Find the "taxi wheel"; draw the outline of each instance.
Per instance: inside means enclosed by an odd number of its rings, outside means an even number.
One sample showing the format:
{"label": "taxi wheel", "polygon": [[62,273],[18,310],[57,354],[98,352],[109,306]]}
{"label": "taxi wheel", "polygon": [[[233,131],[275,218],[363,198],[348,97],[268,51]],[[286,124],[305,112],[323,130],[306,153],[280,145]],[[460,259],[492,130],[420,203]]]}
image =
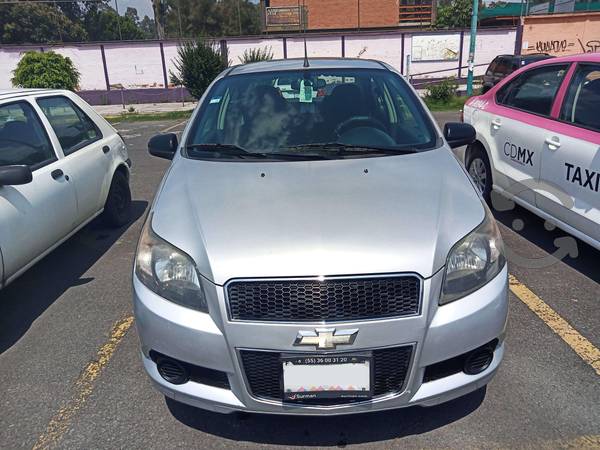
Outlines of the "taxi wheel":
{"label": "taxi wheel", "polygon": [[492,186],[492,178],[491,169],[488,157],[485,151],[480,147],[473,147],[468,153],[468,157],[466,167],[469,174],[473,182],[484,198],[489,203]]}
{"label": "taxi wheel", "polygon": [[131,215],[131,194],[127,177],[121,172],[116,172],[113,177],[103,214],[103,219],[107,225],[117,228],[129,223]]}

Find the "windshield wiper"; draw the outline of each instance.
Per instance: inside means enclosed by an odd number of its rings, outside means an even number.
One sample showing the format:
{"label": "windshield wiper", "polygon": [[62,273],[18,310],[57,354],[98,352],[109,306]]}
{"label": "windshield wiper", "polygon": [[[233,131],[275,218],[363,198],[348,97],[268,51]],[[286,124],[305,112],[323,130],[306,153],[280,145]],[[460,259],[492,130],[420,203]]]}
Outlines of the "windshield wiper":
{"label": "windshield wiper", "polygon": [[229,156],[245,156],[250,157],[265,158],[267,155],[264,153],[252,152],[248,151],[237,145],[233,144],[207,143],[200,143],[198,144],[190,144],[186,146],[186,149],[194,149],[202,151],[202,149],[206,149],[205,151],[217,152],[218,153],[225,154]]}
{"label": "windshield wiper", "polygon": [[328,142],[326,143],[310,143],[287,147],[285,148],[290,150],[313,149],[318,149],[326,151],[334,150],[337,155],[360,154],[370,154],[372,153],[390,155],[399,155],[419,152],[415,147],[382,147],[363,145],[346,144],[338,142]]}
{"label": "windshield wiper", "polygon": [[295,160],[318,159],[330,159],[321,155],[315,154],[281,153],[259,152],[251,152],[237,145],[233,144],[205,143],[199,144],[191,144],[186,146],[186,149],[199,149],[206,148],[206,151],[210,151],[228,155],[229,156],[251,157],[263,159],[274,159]]}

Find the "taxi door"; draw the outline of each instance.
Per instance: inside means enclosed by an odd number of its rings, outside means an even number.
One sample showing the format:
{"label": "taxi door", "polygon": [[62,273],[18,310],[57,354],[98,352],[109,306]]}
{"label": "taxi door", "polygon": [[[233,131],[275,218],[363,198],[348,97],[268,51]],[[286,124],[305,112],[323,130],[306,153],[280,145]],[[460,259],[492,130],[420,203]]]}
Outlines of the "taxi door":
{"label": "taxi door", "polygon": [[580,64],[576,68],[567,88],[563,103],[554,130],[545,133],[545,146],[542,157],[541,181],[557,187],[559,192],[539,190],[536,194],[537,207],[596,241],[596,246],[600,241],[600,114],[598,110],[600,103],[600,64]]}
{"label": "taxi door", "polygon": [[554,122],[550,117],[555,97],[568,69],[569,64],[552,64],[533,68],[522,73],[501,87],[496,93],[496,104],[486,109],[489,120],[489,140],[495,172],[495,184],[505,192],[520,198],[531,205],[535,205],[535,191],[538,187],[542,162],[542,155],[546,145],[545,138]]}

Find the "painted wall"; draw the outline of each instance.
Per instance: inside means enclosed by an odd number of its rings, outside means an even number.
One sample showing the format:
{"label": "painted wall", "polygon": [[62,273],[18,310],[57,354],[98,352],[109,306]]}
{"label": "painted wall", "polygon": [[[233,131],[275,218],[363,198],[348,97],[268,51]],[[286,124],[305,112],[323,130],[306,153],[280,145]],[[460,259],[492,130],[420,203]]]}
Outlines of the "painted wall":
{"label": "painted wall", "polygon": [[[408,68],[406,57],[412,55],[413,34],[394,30],[385,32],[366,32],[358,34],[341,34],[307,35],[307,46],[310,57],[341,57],[344,48],[346,57],[377,59],[387,63],[405,74],[409,73],[414,79],[458,76],[459,57],[447,60],[427,60],[413,61]],[[123,88],[142,92],[141,89],[164,89],[163,64],[160,51],[160,43],[155,41],[140,42],[119,42],[103,43],[109,85],[116,89]],[[44,46],[43,50],[53,50],[71,58],[81,74],[80,90],[107,90],[100,44],[91,44]],[[283,59],[286,52],[288,58],[302,57],[304,50],[303,38],[297,35],[285,37],[233,38],[227,40],[229,62],[236,65],[246,49],[270,47],[276,59]],[[513,53],[516,35],[515,29],[481,30],[477,38],[476,64],[488,64],[498,53]],[[6,46],[0,48],[0,89],[11,88],[10,77],[23,52],[30,50],[40,50],[40,46],[18,47]],[[177,56],[177,42],[163,42],[164,61],[169,85],[170,81],[169,72],[175,71],[174,62]],[[439,36],[448,36],[451,41],[460,39],[461,32],[440,33],[417,33],[419,45],[427,45],[429,35],[432,42],[440,42]],[[470,35],[466,30],[463,34],[462,65],[466,65]],[[486,67],[476,68],[476,74],[482,74]],[[154,94],[148,93],[148,102],[152,101]],[[443,72],[430,74],[424,73],[439,70]],[[465,76],[466,68],[460,75]]]}
{"label": "painted wall", "polygon": [[590,52],[600,52],[600,13],[588,13],[584,14],[557,14],[541,16],[526,16],[523,30],[522,49],[523,54],[541,52],[559,56]]}

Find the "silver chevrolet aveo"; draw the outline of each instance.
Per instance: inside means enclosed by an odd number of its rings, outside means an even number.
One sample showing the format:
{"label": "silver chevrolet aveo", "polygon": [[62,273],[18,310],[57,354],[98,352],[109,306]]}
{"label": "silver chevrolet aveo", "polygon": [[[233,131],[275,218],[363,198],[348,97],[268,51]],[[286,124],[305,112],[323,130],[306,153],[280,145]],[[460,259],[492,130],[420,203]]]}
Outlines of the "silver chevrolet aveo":
{"label": "silver chevrolet aveo", "polygon": [[495,374],[503,356],[507,308],[507,268],[497,223],[449,148],[472,143],[475,133],[469,124],[450,123],[441,132],[409,84],[388,65],[375,61],[339,59],[302,59],[248,64],[227,69],[213,82],[200,101],[179,142],[174,134],[157,135],[149,143],[150,154],[173,160],[159,188],[139,240],[133,277],[135,313],[144,367],[157,389],[176,401],[219,412],[243,411],[284,414],[335,415],[445,402],[485,386]]}

